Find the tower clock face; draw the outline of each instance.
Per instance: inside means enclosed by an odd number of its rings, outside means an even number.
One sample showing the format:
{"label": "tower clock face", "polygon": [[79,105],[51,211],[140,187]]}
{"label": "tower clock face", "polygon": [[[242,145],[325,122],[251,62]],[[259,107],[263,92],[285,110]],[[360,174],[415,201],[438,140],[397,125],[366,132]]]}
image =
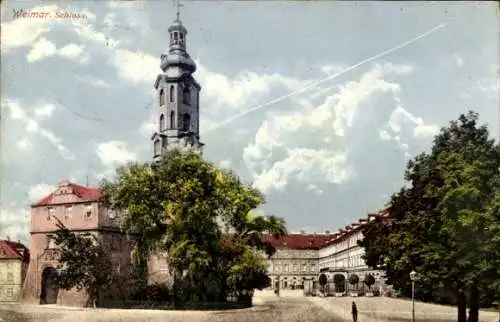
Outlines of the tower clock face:
{"label": "tower clock face", "polygon": [[107,213],[108,218],[112,219],[116,218],[116,210],[112,209],[109,209]]}

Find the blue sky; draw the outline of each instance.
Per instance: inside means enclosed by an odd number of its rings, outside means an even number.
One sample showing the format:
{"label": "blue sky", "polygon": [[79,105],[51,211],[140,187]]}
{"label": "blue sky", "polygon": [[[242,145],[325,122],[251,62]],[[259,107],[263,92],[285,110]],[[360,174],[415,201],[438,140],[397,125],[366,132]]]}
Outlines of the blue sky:
{"label": "blue sky", "polygon": [[[477,111],[496,137],[499,132],[498,89],[499,50],[498,19],[495,3],[411,2],[271,2],[191,1],[181,7],[181,19],[188,30],[187,41],[188,51],[198,65],[195,77],[201,85],[201,139],[205,144],[205,158],[224,167],[229,167],[263,191],[268,198],[264,211],[286,218],[291,231],[304,229],[312,232],[333,231],[384,206],[389,196],[403,185],[403,172],[408,159],[429,148],[436,130],[470,109]],[[151,134],[155,111],[153,84],[159,71],[160,55],[168,49],[168,27],[175,18],[174,5],[167,1],[134,2],[102,1],[52,2],[2,1],[2,174],[0,236],[25,240],[29,233],[29,203],[50,192],[59,181],[66,179],[82,184],[98,184],[100,178],[112,175],[116,167],[128,160],[149,161],[152,156]],[[49,13],[51,18],[13,18],[13,9]],[[57,18],[56,13],[84,13],[86,18]]]}

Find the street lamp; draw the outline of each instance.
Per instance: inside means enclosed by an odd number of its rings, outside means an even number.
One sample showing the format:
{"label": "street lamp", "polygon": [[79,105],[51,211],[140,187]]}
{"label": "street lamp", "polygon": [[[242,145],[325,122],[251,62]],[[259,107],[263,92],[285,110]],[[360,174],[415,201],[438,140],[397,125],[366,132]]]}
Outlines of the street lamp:
{"label": "street lamp", "polygon": [[412,282],[412,321],[415,322],[415,304],[414,300],[415,286],[415,281],[417,273],[413,270],[412,270],[409,275]]}

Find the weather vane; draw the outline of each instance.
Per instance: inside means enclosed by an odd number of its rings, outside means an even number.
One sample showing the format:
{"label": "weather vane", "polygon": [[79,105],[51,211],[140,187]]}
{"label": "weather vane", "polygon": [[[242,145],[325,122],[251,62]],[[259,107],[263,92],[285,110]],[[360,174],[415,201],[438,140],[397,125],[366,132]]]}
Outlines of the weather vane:
{"label": "weather vane", "polygon": [[174,0],[174,1],[176,8],[176,14],[177,20],[179,20],[180,12],[179,13],[179,8],[184,7],[182,4],[181,5],[179,0]]}

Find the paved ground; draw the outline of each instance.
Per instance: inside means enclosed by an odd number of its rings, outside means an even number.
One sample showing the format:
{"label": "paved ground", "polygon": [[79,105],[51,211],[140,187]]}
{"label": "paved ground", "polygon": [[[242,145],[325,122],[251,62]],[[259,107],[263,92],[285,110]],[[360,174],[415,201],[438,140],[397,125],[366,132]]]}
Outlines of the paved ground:
{"label": "paved ground", "polygon": [[[363,297],[355,298],[345,297],[341,298],[303,297],[301,292],[293,291],[282,292],[278,298],[270,291],[258,292],[254,298],[254,307],[249,309],[212,312],[145,310],[89,309],[79,308],[68,308],[53,306],[15,305],[6,305],[0,306],[0,322],[29,322],[34,321],[49,322],[88,322],[156,321],[185,322],[191,321],[200,322],[289,322],[338,322],[352,321],[350,314],[351,304],[353,300],[357,303],[359,314],[358,322],[380,322],[384,321],[401,322],[411,321],[411,302],[389,298],[369,298]],[[415,303],[417,322],[439,322],[456,321],[456,309],[451,307],[420,303]],[[499,322],[499,315],[495,312],[481,312],[480,320],[486,322]]]}
{"label": "paved ground", "polygon": [[[323,308],[336,313],[345,318],[349,318],[350,309],[353,300],[355,301],[359,312],[359,322],[363,322],[368,321],[372,322],[395,321],[402,322],[411,321],[411,309],[412,311],[411,301],[384,297],[359,297],[355,298],[349,297],[344,297],[340,298],[330,297],[325,298],[321,297],[310,297],[308,299]],[[454,307],[415,302],[415,314],[417,322],[450,322],[457,321],[457,309]],[[500,316],[498,312],[494,312],[480,311],[480,321],[489,322],[500,322]]]}
{"label": "paved ground", "polygon": [[345,322],[337,315],[322,308],[302,297],[293,296],[289,297],[276,297],[273,293],[255,297],[254,307],[248,309],[211,312],[140,310],[90,309],[42,306],[12,305],[0,307],[0,317],[6,322],[28,322],[35,321],[46,322],[50,321],[59,322],[68,321],[91,322],[152,321],[186,322],[190,321],[199,322],[297,322]]}

